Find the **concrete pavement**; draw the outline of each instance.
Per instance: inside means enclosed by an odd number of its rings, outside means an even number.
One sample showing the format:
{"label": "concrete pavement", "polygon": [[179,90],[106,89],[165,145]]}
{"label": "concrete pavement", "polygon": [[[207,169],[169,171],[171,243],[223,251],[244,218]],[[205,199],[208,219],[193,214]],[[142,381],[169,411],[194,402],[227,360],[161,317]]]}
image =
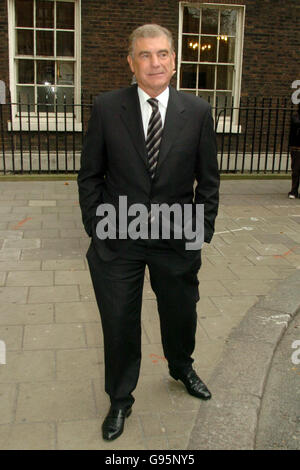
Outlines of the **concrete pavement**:
{"label": "concrete pavement", "polygon": [[264,392],[260,411],[256,436],[255,449],[286,450],[300,450],[300,338],[300,313],[298,313],[289,324],[275,352]]}
{"label": "concrete pavement", "polygon": [[201,299],[198,305],[198,324],[195,369],[212,390],[213,400],[202,402],[186,393],[182,385],[169,377],[161,345],[156,303],[147,273],[145,279],[142,318],[142,341],[143,355],[140,379],[134,395],[136,399],[132,415],[126,421],[123,435],[112,443],[103,442],[101,435],[101,424],[110,404],[104,390],[103,342],[100,321],[85,257],[89,241],[82,227],[76,181],[7,181],[0,182],[0,340],[5,347],[5,365],[0,351],[0,449],[149,449],[254,448],[259,411],[269,370],[276,347],[289,322],[300,306],[300,200],[288,200],[289,180],[223,180],[221,184],[221,204],[213,242],[203,248],[203,265],[199,274]]}

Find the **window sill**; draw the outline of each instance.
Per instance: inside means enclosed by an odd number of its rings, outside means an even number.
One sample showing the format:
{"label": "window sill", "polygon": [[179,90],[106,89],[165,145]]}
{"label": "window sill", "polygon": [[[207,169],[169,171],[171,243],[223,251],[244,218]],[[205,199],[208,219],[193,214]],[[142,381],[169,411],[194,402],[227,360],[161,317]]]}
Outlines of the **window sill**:
{"label": "window sill", "polygon": [[72,119],[58,119],[57,121],[49,118],[48,122],[45,120],[40,119],[39,124],[36,118],[30,119],[30,125],[28,119],[22,118],[20,127],[20,118],[15,118],[12,122],[8,120],[8,131],[11,132],[48,132],[82,132],[82,123],[75,121]]}
{"label": "window sill", "polygon": [[216,133],[219,134],[219,133],[223,134],[238,134],[242,133],[242,127],[240,124],[239,126],[236,124],[230,124],[230,122],[225,122],[225,126],[223,120],[218,122]]}

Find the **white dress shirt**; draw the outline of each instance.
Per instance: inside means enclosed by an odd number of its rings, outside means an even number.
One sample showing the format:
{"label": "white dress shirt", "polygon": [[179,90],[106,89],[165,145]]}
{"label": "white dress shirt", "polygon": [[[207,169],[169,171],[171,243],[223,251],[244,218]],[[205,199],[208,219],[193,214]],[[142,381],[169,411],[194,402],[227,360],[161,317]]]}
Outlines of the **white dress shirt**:
{"label": "white dress shirt", "polygon": [[[149,121],[152,113],[152,106],[146,101],[151,97],[138,86],[138,93],[141,111],[142,116],[143,126],[145,136],[145,140],[147,137],[147,133]],[[158,101],[159,110],[161,115],[162,122],[162,126],[164,126],[165,119],[168,102],[169,96],[169,87],[167,87],[161,94],[156,97]]]}

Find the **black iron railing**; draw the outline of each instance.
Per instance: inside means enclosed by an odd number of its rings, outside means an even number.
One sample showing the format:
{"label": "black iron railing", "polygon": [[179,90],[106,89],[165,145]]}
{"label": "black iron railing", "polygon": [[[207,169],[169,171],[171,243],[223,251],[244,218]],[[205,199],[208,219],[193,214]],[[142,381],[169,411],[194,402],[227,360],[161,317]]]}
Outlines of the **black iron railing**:
{"label": "black iron railing", "polygon": [[271,98],[253,99],[246,98],[240,101],[240,107],[235,107],[232,102],[221,107],[217,105],[213,108],[214,117],[218,140],[218,150],[220,170],[224,173],[238,172],[263,173],[288,172],[290,168],[289,135],[290,123],[292,113],[296,111],[296,106],[292,105],[290,99]]}
{"label": "black iron railing", "polygon": [[[72,103],[54,104],[9,103],[0,105],[0,170],[1,174],[20,173],[76,173],[80,166],[80,155],[83,141],[92,107],[92,98],[87,101],[83,100],[80,105]],[[234,106],[232,102],[217,103],[212,108],[218,144],[218,155],[220,171],[224,173],[263,173],[288,172],[290,168],[290,162],[288,141],[291,113],[296,110],[289,99],[275,98],[252,99],[248,98],[241,100],[239,106]]]}

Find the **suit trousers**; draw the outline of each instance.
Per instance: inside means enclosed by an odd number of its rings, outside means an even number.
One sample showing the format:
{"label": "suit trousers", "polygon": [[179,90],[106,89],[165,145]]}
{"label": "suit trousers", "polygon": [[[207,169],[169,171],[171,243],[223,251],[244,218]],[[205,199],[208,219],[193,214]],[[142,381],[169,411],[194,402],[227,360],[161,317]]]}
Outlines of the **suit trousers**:
{"label": "suit trousers", "polygon": [[201,251],[187,251],[181,254],[173,249],[166,240],[148,240],[132,240],[127,250],[117,258],[110,261],[104,261],[97,255],[93,240],[87,252],[87,258],[101,319],[104,341],[105,377],[105,391],[109,395],[112,405],[131,405],[134,401],[132,393],[137,384],[140,369],[141,357],[141,320],[142,296],[146,264],[149,270],[151,286],[156,296],[159,316],[163,349],[170,370],[182,371],[190,366],[193,361],[191,356],[194,350],[197,319],[196,304],[199,299],[198,282],[197,274],[201,265]]}
{"label": "suit trousers", "polygon": [[300,177],[300,147],[293,147],[295,148],[291,148],[291,159],[292,179],[292,184],[291,193],[295,195],[296,197],[298,196],[298,192]]}

